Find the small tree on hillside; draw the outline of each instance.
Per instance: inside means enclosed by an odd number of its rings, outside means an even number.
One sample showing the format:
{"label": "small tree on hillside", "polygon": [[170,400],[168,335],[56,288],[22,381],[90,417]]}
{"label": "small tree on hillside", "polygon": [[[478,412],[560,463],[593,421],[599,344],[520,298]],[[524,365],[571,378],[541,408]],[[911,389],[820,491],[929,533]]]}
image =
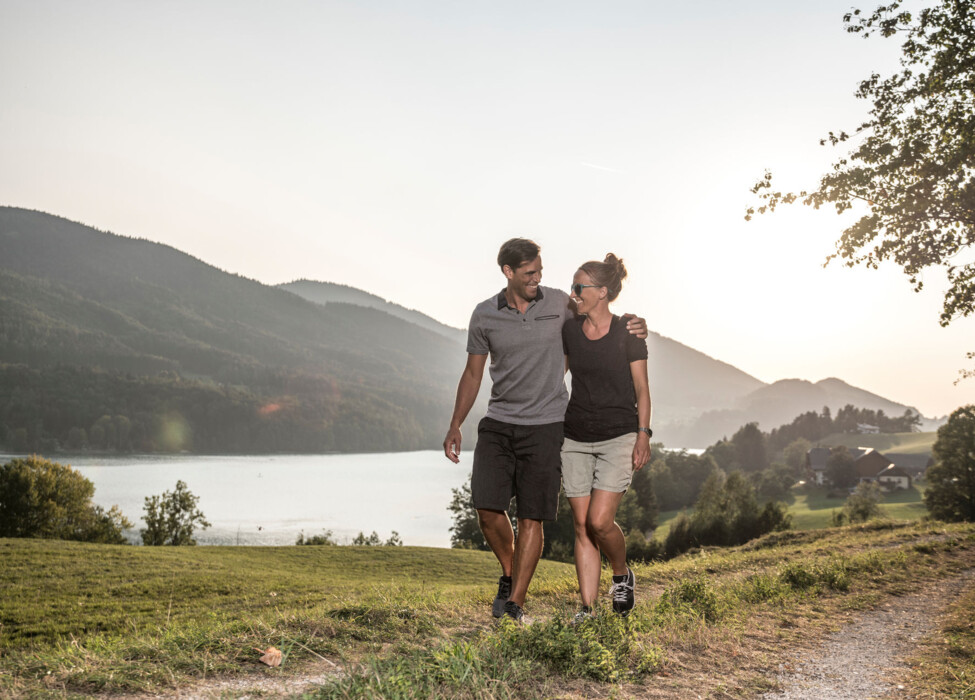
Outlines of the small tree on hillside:
{"label": "small tree on hillside", "polygon": [[945,425],[939,428],[933,450],[937,463],[928,469],[926,477],[928,484],[924,499],[930,514],[936,518],[948,521],[975,521],[975,405],[967,405],[953,412]]}
{"label": "small tree on hillside", "polygon": [[144,507],[146,527],[141,533],[144,546],[183,546],[196,545],[196,541],[193,537],[194,530],[198,527],[205,529],[210,527],[210,523],[206,520],[204,515],[197,507],[199,498],[190,492],[185,482],[179,480],[173,493],[168,491],[159,496],[146,497]]}
{"label": "small tree on hillside", "polygon": [[845,518],[849,523],[864,522],[882,515],[879,504],[883,497],[879,486],[874,482],[864,482],[859,484],[853,494],[849,496],[842,511]]}

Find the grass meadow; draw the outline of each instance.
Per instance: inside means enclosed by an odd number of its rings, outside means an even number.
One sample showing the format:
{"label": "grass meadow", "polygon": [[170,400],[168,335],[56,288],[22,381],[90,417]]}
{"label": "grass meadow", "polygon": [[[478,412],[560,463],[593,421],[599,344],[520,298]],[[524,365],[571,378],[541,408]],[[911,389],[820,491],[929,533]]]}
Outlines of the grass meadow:
{"label": "grass meadow", "polygon": [[[324,665],[342,671],[302,695],[309,698],[741,697],[775,688],[774,671],[792,650],[808,644],[858,611],[881,606],[886,599],[975,566],[975,525],[883,521],[861,526],[775,533],[743,547],[697,551],[667,562],[633,566],[638,580],[638,608],[624,620],[603,609],[594,621],[578,626],[568,624],[576,608],[576,581],[572,565],[541,561],[526,607],[534,625],[496,624],[489,612],[498,570],[491,553],[413,547],[332,547],[326,546],[153,548],[97,545],[37,540],[0,540],[0,696],[12,698],[171,695],[199,692],[216,679],[235,679],[237,689],[219,697],[266,696],[260,684],[270,679],[297,678]],[[273,645],[285,653],[279,668],[264,667],[256,650]],[[952,661],[956,676],[972,679],[975,661]],[[972,624],[972,608],[958,608],[954,625]]]}

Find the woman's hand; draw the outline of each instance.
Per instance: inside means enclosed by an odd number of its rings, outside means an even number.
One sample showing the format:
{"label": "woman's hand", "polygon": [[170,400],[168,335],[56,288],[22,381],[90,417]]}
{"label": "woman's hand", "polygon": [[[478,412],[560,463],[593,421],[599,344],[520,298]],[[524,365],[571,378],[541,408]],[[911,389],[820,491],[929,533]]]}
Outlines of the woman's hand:
{"label": "woman's hand", "polygon": [[643,432],[638,432],[635,445],[633,449],[632,458],[633,470],[638,471],[650,460],[651,450],[649,436]]}

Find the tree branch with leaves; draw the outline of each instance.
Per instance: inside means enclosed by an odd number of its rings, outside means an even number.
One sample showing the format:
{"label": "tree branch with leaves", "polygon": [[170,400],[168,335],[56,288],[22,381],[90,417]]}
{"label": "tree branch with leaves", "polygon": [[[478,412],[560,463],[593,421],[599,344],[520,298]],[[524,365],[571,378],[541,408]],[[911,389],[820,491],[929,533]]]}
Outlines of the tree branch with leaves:
{"label": "tree branch with leaves", "polygon": [[[860,83],[856,95],[873,103],[868,117],[852,134],[831,132],[820,143],[851,148],[821,179],[817,190],[793,192],[774,190],[770,171],[751,189],[761,203],[748,209],[745,220],[797,201],[817,209],[830,204],[841,214],[852,210],[859,217],[843,231],[826,263],[839,259],[848,266],[878,267],[881,262],[892,261],[904,270],[916,292],[923,288],[922,272],[929,268],[942,268],[948,280],[940,322],[943,327],[975,312],[975,9],[973,0],[940,0],[937,5],[913,13],[902,9],[899,1],[878,7],[871,15],[855,10],[844,16],[847,32],[863,36],[902,37],[900,70],[887,78],[875,73]],[[975,375],[974,370],[962,370],[963,377]]]}

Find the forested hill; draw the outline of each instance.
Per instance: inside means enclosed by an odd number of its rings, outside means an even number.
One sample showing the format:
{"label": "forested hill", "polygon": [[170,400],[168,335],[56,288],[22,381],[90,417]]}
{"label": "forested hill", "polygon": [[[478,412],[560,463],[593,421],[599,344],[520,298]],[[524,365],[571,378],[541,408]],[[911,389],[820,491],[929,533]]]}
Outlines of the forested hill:
{"label": "forested hill", "polygon": [[303,279],[279,285],[278,288],[291,292],[308,300],[320,304],[346,303],[378,309],[397,317],[437,333],[466,346],[467,332],[463,330],[448,326],[417,310],[409,309],[370,293],[350,286],[333,283],[307,280]]}
{"label": "forested hill", "polygon": [[10,450],[49,450],[56,445],[102,449],[185,450],[204,452],[251,452],[355,450],[404,450],[437,447],[448,422],[456,382],[465,359],[456,342],[381,311],[339,303],[321,306],[284,291],[220,270],[168,246],[106,233],[44,213],[1,207],[0,218],[0,442]]}
{"label": "forested hill", "polygon": [[[266,453],[270,452],[385,451],[439,448],[450,416],[457,381],[465,361],[464,332],[358,289],[304,280],[275,288],[223,271],[165,245],[107,233],[48,214],[0,206],[0,450],[49,453],[60,449]],[[832,379],[815,384],[789,380],[768,385],[734,367],[651,331],[648,341],[655,435],[671,446],[703,447],[753,420],[768,428],[789,423],[800,413],[849,403],[899,416],[906,408]],[[471,446],[473,421],[482,414],[491,388],[487,375],[465,431]]]}

